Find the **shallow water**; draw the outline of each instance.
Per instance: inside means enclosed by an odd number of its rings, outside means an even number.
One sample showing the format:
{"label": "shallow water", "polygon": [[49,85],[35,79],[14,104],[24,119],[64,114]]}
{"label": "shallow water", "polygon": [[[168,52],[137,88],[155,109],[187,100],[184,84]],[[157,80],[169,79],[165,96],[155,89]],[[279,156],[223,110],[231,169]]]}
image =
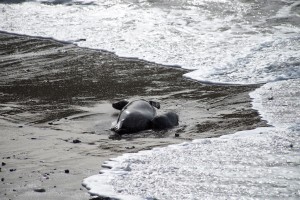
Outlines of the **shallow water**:
{"label": "shallow water", "polygon": [[109,196],[124,199],[214,199],[242,199],[298,199],[300,195],[300,168],[300,109],[299,80],[287,81],[267,84],[250,95],[254,98],[253,108],[259,108],[264,119],[268,120],[274,127],[259,128],[252,130],[238,132],[232,135],[223,136],[219,138],[195,140],[191,143],[185,143],[162,148],[158,148],[151,151],[145,151],[134,154],[126,154],[109,161],[104,165],[112,169],[102,170],[103,174],[91,176],[84,180],[84,185],[90,189],[90,193],[103,196]]}
{"label": "shallow water", "polygon": [[185,75],[188,77],[206,82],[231,83],[255,83],[294,78],[299,78],[300,74],[300,34],[299,2],[290,0],[286,1],[275,0],[269,1],[216,0],[171,0],[167,1],[157,0],[150,1],[136,0],[112,0],[108,1],[100,0],[89,1],[77,0],[35,0],[17,4],[0,4],[0,29],[4,31],[46,37],[50,37],[60,40],[74,42],[80,46],[111,51],[123,56],[134,57],[165,64],[177,65],[194,71]]}

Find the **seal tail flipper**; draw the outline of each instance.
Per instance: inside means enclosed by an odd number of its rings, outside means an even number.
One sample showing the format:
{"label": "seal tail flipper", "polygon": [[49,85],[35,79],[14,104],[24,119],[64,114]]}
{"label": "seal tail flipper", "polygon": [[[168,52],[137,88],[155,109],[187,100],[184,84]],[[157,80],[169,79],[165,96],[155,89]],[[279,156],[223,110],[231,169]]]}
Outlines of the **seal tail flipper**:
{"label": "seal tail flipper", "polygon": [[149,101],[150,105],[153,105],[151,106],[158,108],[156,109],[160,109],[160,103],[155,101]]}
{"label": "seal tail flipper", "polygon": [[112,107],[118,110],[122,110],[129,102],[128,100],[124,99],[125,100],[120,100],[122,101],[112,103]]}

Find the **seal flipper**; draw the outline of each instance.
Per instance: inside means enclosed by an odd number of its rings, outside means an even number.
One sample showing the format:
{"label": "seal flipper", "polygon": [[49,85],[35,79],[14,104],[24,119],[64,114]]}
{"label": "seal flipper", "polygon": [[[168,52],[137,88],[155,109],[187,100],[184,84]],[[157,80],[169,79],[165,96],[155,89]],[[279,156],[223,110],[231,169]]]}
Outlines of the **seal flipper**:
{"label": "seal flipper", "polygon": [[127,133],[128,133],[128,130],[123,128],[123,126],[124,120],[123,120],[116,122],[112,123],[112,125],[111,130],[120,135]]}
{"label": "seal flipper", "polygon": [[123,100],[122,100],[118,102],[112,103],[112,107],[118,110],[122,110],[129,102],[129,101],[125,99]]}
{"label": "seal flipper", "polygon": [[156,109],[160,109],[160,103],[155,101],[149,101],[149,104],[152,105],[152,106],[158,108]]}

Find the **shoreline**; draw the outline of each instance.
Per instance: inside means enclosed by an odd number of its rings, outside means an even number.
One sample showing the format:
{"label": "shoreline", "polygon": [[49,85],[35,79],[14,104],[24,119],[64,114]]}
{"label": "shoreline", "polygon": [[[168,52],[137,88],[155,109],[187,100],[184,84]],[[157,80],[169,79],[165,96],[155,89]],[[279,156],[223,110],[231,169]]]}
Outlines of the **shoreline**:
{"label": "shoreline", "polygon": [[[4,179],[1,183],[0,195],[1,199],[30,199],[34,198],[53,199],[90,199],[87,191],[80,186],[83,179],[100,171],[101,164],[110,158],[125,154],[183,142],[201,138],[216,137],[223,135],[267,125],[251,107],[251,100],[248,94],[259,86],[253,85],[212,85],[204,84],[182,77],[188,70],[161,65],[139,59],[119,57],[110,52],[79,47],[73,44],[63,43],[51,39],[17,35],[0,32],[0,68],[0,123],[2,128],[0,134],[2,139],[0,147],[2,163],[0,177]],[[179,126],[171,130],[157,132],[149,130],[134,134],[126,135],[120,140],[108,139],[111,134],[109,130],[111,122],[116,119],[118,112],[111,107],[112,102],[123,98],[134,99],[152,99],[160,101],[162,107],[157,114],[169,111],[176,111],[180,117]],[[45,192],[36,192],[38,188],[45,189]],[[174,137],[176,132],[180,137]]]}
{"label": "shoreline", "polygon": [[[117,55],[116,52],[110,51],[109,50],[92,48],[84,47],[79,46],[76,42],[81,40],[83,39],[80,39],[72,41],[68,41],[60,40],[50,37],[46,37],[30,35],[16,33],[4,31],[0,30],[0,34],[3,35],[10,35],[20,37],[28,37],[36,39],[52,41],[53,42],[62,44],[67,45],[73,45],[74,47],[83,49],[95,51],[101,53],[106,53],[111,54],[121,59],[132,60],[133,62],[136,61],[149,63],[153,65],[158,65],[162,67],[170,67],[182,70],[186,72],[189,72],[193,70],[191,70],[183,68],[179,65],[174,64],[163,64],[150,61],[138,58],[139,57],[128,57]],[[222,84],[214,83],[217,85],[243,85],[241,84],[225,84],[227,83]],[[190,79],[199,82],[199,81],[187,77],[185,78]],[[209,84],[214,84],[213,82]],[[255,85],[259,85],[257,84],[252,84]]]}

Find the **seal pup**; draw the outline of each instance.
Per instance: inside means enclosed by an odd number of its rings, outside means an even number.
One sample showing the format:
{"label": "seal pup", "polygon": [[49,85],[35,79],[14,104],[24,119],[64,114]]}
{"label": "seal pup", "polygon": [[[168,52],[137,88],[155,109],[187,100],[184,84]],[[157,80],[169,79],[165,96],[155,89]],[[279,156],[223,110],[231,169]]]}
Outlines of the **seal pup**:
{"label": "seal pup", "polygon": [[121,135],[128,133],[133,133],[149,129],[166,129],[171,128],[178,125],[178,116],[176,113],[170,112],[160,116],[156,116],[156,109],[160,109],[160,103],[155,101],[148,101],[141,99],[143,100],[137,100],[130,102],[127,100],[123,100],[116,102],[112,104],[113,108],[121,111],[116,122],[113,123],[111,130]]}

